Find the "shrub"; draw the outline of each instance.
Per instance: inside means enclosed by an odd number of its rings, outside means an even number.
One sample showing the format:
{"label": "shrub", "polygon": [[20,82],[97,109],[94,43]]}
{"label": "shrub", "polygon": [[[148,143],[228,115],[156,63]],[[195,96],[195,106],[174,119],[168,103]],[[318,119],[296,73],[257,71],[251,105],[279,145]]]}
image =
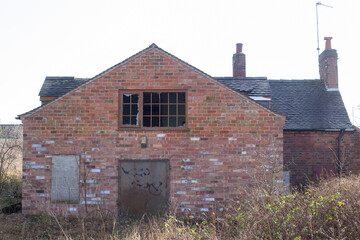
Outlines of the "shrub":
{"label": "shrub", "polygon": [[359,192],[360,181],[360,177],[347,178],[335,178],[327,181],[323,181],[317,185],[311,185],[303,192],[297,192],[284,196],[280,195],[272,196],[265,196],[261,198],[255,198],[251,201],[245,201],[238,204],[233,212],[227,216],[228,222],[231,222],[231,231],[247,233],[246,239],[348,239],[360,238],[360,190]]}
{"label": "shrub", "polygon": [[21,181],[21,177],[18,175],[6,175],[6,177],[3,177],[1,182],[0,183],[0,209],[3,207],[14,204],[19,203],[21,200],[22,190]]}

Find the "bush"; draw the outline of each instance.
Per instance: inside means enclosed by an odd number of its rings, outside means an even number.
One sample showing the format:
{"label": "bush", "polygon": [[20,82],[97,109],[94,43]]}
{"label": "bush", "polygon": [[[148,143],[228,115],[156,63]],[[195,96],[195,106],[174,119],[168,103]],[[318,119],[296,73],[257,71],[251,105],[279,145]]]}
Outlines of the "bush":
{"label": "bush", "polygon": [[235,210],[226,217],[229,224],[228,232],[233,232],[246,233],[247,237],[242,237],[238,234],[239,239],[332,239],[354,239],[360,237],[360,190],[359,192],[360,180],[359,176],[348,178],[335,178],[331,180],[321,182],[320,184],[310,186],[303,192],[297,192],[284,196],[279,195],[273,196],[265,196],[261,198],[255,198],[251,201],[245,201],[237,205]]}
{"label": "bush", "polygon": [[3,177],[2,181],[0,183],[0,209],[3,207],[21,202],[22,188],[21,176],[17,175],[6,175],[6,177]]}

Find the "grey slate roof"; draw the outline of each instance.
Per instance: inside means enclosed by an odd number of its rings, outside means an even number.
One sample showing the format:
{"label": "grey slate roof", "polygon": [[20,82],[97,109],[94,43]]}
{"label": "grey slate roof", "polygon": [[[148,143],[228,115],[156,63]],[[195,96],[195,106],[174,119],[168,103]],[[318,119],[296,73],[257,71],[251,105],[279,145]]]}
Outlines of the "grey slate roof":
{"label": "grey slate roof", "polygon": [[[244,78],[234,77],[215,77],[215,79],[237,91],[244,93],[249,96],[271,96],[271,110],[287,116],[287,119],[284,126],[284,130],[325,130],[354,129],[349,119],[339,91],[327,91],[323,81],[321,80],[267,80],[267,78],[252,78],[248,77]],[[88,79],[83,78],[65,77],[46,77],[46,78],[38,96],[61,96],[75,88],[85,83]]]}
{"label": "grey slate roof", "polygon": [[348,116],[339,91],[327,91],[324,82],[321,80],[269,80],[270,85],[272,92],[271,109],[287,116],[287,119],[284,126],[284,130],[336,130],[343,129],[352,130],[353,128]]}
{"label": "grey slate roof", "polygon": [[[284,130],[336,130],[343,129],[352,130],[353,128],[348,116],[339,91],[327,91],[322,80],[268,80],[264,77],[212,77],[194,67],[159,48],[166,54],[189,66],[200,73],[248,96],[271,96],[271,110],[272,110],[288,117],[284,126]],[[90,79],[69,77],[46,77],[43,85],[38,96],[52,96],[59,97],[82,85],[115,68],[142,53],[152,48],[158,48],[154,43],[146,49],[138,53],[119,63]],[[32,113],[43,107],[41,106],[19,116],[21,116]]]}
{"label": "grey slate roof", "polygon": [[266,77],[214,77],[215,79],[224,84],[237,91],[245,93],[248,96],[271,96],[271,91],[270,87],[269,82]]}
{"label": "grey slate roof", "polygon": [[57,97],[61,96],[86,82],[89,79],[83,78],[78,78],[65,76],[61,77],[61,76],[57,77],[51,76],[47,76],[49,77],[46,77],[41,89],[39,93],[39,96],[53,96]]}

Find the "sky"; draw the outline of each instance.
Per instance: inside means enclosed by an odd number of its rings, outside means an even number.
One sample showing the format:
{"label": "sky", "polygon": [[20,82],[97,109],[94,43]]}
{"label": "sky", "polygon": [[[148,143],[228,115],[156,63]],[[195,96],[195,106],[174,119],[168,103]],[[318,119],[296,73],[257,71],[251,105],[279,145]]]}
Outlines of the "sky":
{"label": "sky", "polygon": [[[318,64],[316,15],[316,4],[319,0],[180,0],[97,0],[0,0],[0,124],[20,123],[15,117],[40,105],[38,93],[46,76],[73,76],[81,78],[90,78],[155,43],[161,48],[214,77],[232,76],[232,56],[235,52],[237,43],[243,43],[243,51],[246,55],[247,67],[247,76],[275,79],[319,79]],[[321,3],[332,7],[318,5],[320,48],[320,52],[324,50],[325,45],[324,36],[333,36],[332,48],[337,49],[338,55],[339,82],[340,90],[351,120],[354,107],[360,104],[360,86],[359,61],[355,58],[360,56],[360,0],[322,0]]]}

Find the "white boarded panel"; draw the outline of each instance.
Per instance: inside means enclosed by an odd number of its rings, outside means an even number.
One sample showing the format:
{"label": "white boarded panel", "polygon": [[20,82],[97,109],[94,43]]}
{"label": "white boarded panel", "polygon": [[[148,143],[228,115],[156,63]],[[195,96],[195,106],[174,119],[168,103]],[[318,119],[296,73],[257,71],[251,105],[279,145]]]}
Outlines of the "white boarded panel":
{"label": "white boarded panel", "polygon": [[53,155],[52,158],[52,180],[51,197],[52,201],[69,201],[73,202],[75,201],[79,201],[79,156],[75,155]]}

